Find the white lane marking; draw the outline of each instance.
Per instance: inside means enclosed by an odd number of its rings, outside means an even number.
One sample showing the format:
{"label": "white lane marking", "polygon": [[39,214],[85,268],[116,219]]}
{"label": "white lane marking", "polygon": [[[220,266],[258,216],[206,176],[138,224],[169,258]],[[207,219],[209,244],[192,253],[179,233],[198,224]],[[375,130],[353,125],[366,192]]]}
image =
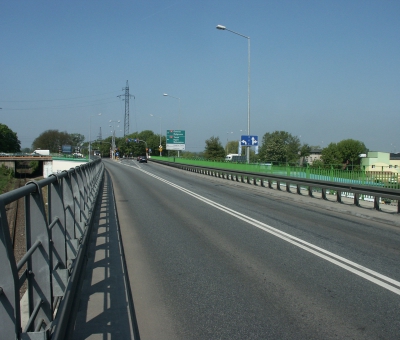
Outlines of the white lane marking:
{"label": "white lane marking", "polygon": [[125,165],[139,170],[154,178],[155,178],[177,189],[199,200],[239,219],[286,241],[315,255],[355,274],[388,290],[400,296],[400,282],[379,273],[326,250],[275,228],[229,208],[171,182],[164,179],[138,167],[137,167],[126,164]]}

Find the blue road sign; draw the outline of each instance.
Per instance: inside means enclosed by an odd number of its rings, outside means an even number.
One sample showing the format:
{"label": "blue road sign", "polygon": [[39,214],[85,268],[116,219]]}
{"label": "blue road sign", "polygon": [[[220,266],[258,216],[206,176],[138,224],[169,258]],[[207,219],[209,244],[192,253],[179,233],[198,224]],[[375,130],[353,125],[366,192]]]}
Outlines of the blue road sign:
{"label": "blue road sign", "polygon": [[240,145],[243,146],[258,146],[258,136],[250,135],[243,135],[241,136]]}

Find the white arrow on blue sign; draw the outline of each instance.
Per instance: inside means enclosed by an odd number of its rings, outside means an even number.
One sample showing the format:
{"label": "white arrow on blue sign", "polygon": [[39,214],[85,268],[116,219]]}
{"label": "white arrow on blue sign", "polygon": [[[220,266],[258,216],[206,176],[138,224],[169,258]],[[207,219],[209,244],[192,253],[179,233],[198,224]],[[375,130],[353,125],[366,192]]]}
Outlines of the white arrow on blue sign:
{"label": "white arrow on blue sign", "polygon": [[250,135],[242,135],[241,138],[240,143],[241,141],[241,146],[258,146],[258,136]]}

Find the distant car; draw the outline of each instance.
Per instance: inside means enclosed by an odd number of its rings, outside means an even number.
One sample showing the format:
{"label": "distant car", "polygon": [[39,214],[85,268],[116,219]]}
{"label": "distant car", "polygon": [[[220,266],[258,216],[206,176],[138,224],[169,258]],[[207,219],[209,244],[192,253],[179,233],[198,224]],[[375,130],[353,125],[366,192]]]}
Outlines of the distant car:
{"label": "distant car", "polygon": [[139,161],[139,163],[145,163],[143,162],[147,163],[147,159],[146,156],[140,156]]}
{"label": "distant car", "polygon": [[83,155],[80,153],[74,153],[73,156],[75,158],[83,158]]}

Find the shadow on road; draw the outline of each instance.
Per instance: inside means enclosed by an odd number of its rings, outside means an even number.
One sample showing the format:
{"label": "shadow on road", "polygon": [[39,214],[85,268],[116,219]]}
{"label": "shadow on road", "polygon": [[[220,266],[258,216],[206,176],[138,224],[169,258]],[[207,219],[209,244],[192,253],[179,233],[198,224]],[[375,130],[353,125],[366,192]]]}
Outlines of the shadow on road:
{"label": "shadow on road", "polygon": [[131,294],[129,288],[130,287],[127,276],[122,246],[120,240],[120,235],[113,193],[112,183],[108,173],[106,171],[103,189],[100,190],[100,201],[94,214],[94,222],[89,244],[87,261],[83,276],[80,295],[80,299],[73,332],[70,337],[73,339],[139,339],[139,333],[137,327]]}

